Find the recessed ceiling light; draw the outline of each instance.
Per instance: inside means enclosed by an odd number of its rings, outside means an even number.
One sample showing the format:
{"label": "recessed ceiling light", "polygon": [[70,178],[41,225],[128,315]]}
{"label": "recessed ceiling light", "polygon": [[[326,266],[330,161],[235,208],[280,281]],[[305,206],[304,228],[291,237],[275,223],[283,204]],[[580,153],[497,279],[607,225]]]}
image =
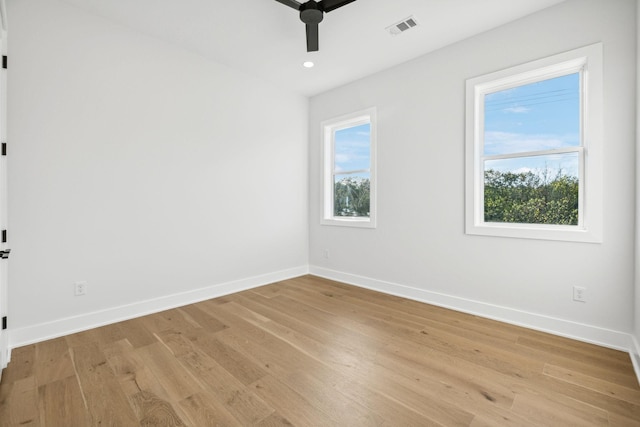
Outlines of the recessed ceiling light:
{"label": "recessed ceiling light", "polygon": [[310,61],[305,61],[303,64],[304,67],[307,68],[312,68],[314,65],[314,63]]}

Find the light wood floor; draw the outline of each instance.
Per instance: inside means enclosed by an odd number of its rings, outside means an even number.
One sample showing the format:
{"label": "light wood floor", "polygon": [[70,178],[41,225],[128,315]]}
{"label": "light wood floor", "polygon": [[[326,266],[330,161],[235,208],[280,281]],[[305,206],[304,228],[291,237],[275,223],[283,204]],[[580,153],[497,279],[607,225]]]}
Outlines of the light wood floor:
{"label": "light wood floor", "polygon": [[382,426],[640,426],[640,390],[627,354],[313,277],[307,276],[16,349],[0,383],[0,426],[214,426],[219,425]]}

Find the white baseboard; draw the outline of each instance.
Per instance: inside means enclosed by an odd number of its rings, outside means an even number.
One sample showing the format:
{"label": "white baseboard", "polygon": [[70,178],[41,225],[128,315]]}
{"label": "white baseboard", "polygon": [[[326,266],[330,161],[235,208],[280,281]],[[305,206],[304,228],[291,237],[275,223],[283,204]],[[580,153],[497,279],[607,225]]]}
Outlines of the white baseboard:
{"label": "white baseboard", "polygon": [[444,294],[411,287],[315,266],[309,266],[309,274],[377,291],[426,303],[495,320],[602,346],[629,352],[631,348],[631,338],[630,334],[543,315]]}
{"label": "white baseboard", "polygon": [[10,349],[114,323],[213,298],[308,274],[308,265],[299,267],[214,285],[207,287],[120,306],[25,327],[9,330],[9,345]]}

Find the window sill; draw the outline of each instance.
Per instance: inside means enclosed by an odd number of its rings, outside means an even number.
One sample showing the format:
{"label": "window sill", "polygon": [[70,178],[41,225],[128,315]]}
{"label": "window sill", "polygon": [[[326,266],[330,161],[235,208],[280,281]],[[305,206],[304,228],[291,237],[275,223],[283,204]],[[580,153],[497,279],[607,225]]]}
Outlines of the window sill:
{"label": "window sill", "polygon": [[466,234],[473,235],[528,239],[547,240],[590,243],[602,243],[602,237],[601,233],[583,228],[578,226],[572,226],[537,224],[517,224],[495,223],[484,223],[481,225],[468,224],[466,228]]}
{"label": "window sill", "polygon": [[365,228],[376,228],[375,220],[371,218],[344,217],[344,218],[333,217],[331,218],[325,218],[321,220],[321,225],[338,226],[346,227]]}

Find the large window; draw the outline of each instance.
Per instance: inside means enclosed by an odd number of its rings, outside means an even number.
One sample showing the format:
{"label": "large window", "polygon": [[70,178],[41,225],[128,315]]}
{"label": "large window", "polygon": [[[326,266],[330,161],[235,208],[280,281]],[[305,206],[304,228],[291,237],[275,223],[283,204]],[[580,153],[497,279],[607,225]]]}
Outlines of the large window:
{"label": "large window", "polygon": [[602,205],[601,139],[602,73],[601,45],[598,44],[467,81],[467,171],[466,190],[467,212],[467,233],[500,236],[595,242],[601,241]]}
{"label": "large window", "polygon": [[324,148],[323,207],[322,224],[361,227],[375,227],[375,109],[370,109],[322,122],[323,142]]}

